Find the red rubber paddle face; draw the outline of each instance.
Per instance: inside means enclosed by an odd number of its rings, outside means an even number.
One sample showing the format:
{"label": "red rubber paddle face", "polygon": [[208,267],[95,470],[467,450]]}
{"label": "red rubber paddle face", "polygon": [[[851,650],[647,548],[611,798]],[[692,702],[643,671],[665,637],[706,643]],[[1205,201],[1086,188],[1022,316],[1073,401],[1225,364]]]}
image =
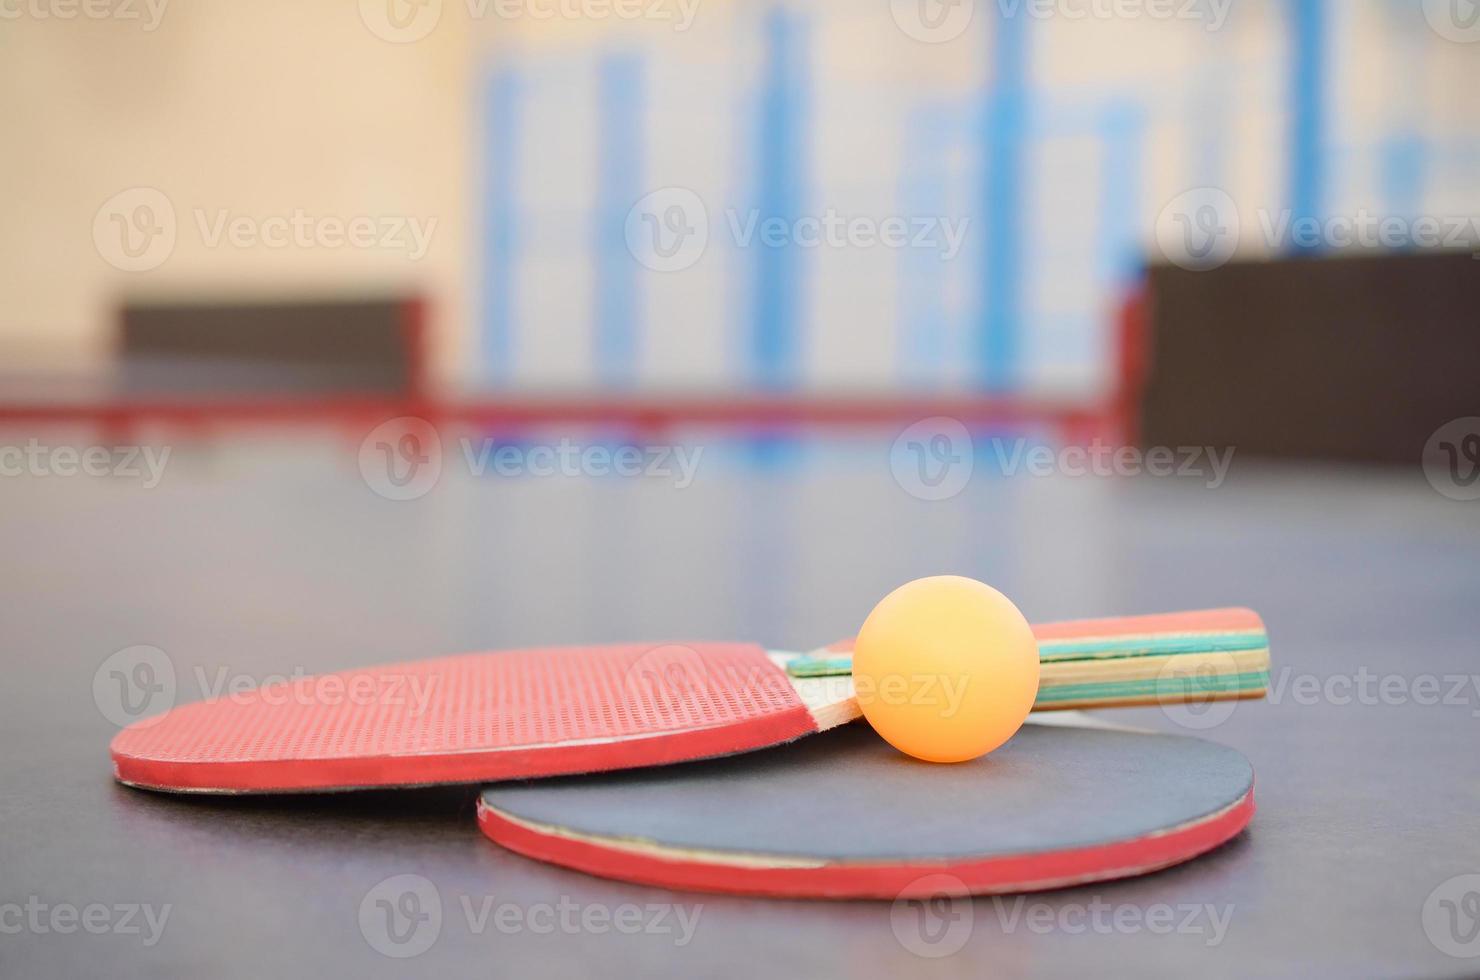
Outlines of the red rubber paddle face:
{"label": "red rubber paddle face", "polygon": [[116,777],[124,783],[159,790],[229,793],[336,790],[490,781],[645,766],[712,757],[778,744],[815,731],[817,726],[781,669],[756,645],[706,643],[658,646],[641,644],[554,648],[471,654],[301,678],[175,709],[122,730],[110,745]]}

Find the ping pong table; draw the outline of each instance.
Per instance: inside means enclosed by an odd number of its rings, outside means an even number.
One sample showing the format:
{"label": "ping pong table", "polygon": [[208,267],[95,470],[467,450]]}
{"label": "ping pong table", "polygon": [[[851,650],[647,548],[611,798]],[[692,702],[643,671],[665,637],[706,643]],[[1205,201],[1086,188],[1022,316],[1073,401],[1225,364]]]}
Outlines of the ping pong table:
{"label": "ping pong table", "polygon": [[[314,973],[395,978],[413,970],[491,976],[796,974],[820,977],[1035,975],[1473,976],[1477,960],[1454,957],[1474,923],[1465,876],[1480,872],[1477,656],[1480,529],[1469,506],[1434,494],[1420,471],[1235,464],[1220,487],[1177,478],[976,477],[953,499],[928,503],[904,491],[890,473],[887,444],[866,439],[799,442],[791,454],[752,454],[742,442],[691,436],[707,450],[693,480],[474,476],[450,464],[432,490],[414,502],[387,500],[369,488],[341,449],[297,438],[177,448],[158,484],[86,477],[0,478],[0,540],[5,540],[0,754],[0,975],[257,977]],[[785,648],[847,633],[886,590],[910,578],[949,570],[998,584],[1035,620],[1239,603],[1262,611],[1276,654],[1271,697],[1213,719],[1136,709],[1115,720],[1213,738],[1245,752],[1257,772],[1260,811],[1247,834],[1199,861],[1141,879],[921,910],[870,902],[757,901],[624,885],[534,863],[492,846],[473,821],[474,790],[203,800],[133,791],[112,782],[105,747],[114,730],[94,688],[101,664],[118,650],[144,645],[166,655],[181,702],[233,683],[469,649],[678,636],[748,639]],[[418,942],[402,947],[375,918],[403,910]]]}

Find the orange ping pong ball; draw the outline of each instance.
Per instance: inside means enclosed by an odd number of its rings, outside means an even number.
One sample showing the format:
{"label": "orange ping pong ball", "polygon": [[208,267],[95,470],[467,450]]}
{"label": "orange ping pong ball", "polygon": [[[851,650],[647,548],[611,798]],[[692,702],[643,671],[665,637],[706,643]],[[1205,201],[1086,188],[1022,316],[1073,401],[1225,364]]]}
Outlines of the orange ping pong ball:
{"label": "orange ping pong ball", "polygon": [[922,760],[945,763],[971,760],[995,750],[1015,734],[1031,711],[1039,686],[1039,658],[1036,640],[1026,619],[1006,596],[986,584],[965,577],[943,576],[920,579],[901,586],[877,604],[859,631],[854,647],[853,677],[862,712],[876,731],[896,749]]}

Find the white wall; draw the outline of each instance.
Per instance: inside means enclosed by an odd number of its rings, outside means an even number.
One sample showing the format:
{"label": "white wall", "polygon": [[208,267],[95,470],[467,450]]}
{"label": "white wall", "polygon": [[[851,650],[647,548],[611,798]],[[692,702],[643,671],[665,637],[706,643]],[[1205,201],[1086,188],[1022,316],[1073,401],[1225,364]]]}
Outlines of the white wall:
{"label": "white wall", "polygon": [[[67,371],[96,367],[105,356],[112,311],[124,292],[153,294],[216,290],[302,293],[415,285],[432,293],[439,364],[445,369],[455,362],[462,343],[471,224],[467,38],[451,22],[414,44],[392,44],[372,34],[353,3],[291,0],[173,0],[151,31],[140,21],[39,18],[28,13],[0,23],[0,189],[5,204],[0,232],[0,371],[36,364]],[[208,240],[198,223],[213,224],[222,211],[254,223],[299,212],[317,218],[436,219],[430,247],[418,262],[404,250],[311,244],[282,247]],[[94,242],[93,226],[99,207],[119,192],[141,187],[158,189],[176,212],[174,250],[150,271],[124,272],[110,263]]]}

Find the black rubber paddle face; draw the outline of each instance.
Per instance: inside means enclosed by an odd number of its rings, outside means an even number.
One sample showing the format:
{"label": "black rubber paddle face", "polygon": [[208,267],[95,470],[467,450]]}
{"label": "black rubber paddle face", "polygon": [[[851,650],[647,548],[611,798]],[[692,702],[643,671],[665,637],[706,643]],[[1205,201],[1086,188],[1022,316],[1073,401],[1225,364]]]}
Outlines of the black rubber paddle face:
{"label": "black rubber paddle face", "polygon": [[[771,750],[713,761],[581,778],[496,785],[484,791],[479,815],[488,836],[524,853],[601,874],[690,887],[786,894],[877,894],[880,882],[850,893],[845,880],[807,890],[805,871],[822,868],[835,877],[848,869],[983,865],[974,891],[1011,890],[1131,874],[1182,861],[1237,834],[1252,814],[1253,769],[1237,751],[1190,737],[1029,724],[1002,749],[974,762],[939,766],[902,756],[864,725],[853,725]],[[792,881],[728,885],[725,869],[790,869]],[[1018,866],[1039,864],[1042,877]]]}

